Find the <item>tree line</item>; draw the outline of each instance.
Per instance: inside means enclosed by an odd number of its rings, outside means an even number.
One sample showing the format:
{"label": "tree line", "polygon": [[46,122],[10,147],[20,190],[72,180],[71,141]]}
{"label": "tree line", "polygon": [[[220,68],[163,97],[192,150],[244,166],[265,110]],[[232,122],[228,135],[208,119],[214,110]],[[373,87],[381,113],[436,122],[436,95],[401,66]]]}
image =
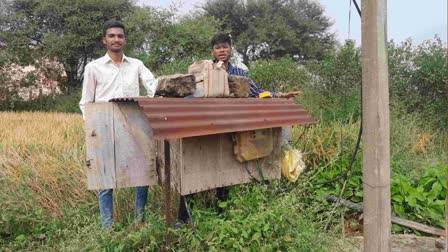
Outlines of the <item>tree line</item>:
{"label": "tree line", "polygon": [[67,74],[66,84],[67,90],[80,86],[85,65],[90,61],[105,53],[103,46],[100,42],[102,35],[102,24],[109,19],[121,20],[126,24],[128,44],[126,54],[143,60],[149,68],[157,73],[163,73],[188,64],[197,59],[210,57],[209,48],[209,40],[217,31],[225,31],[232,35],[235,48],[242,56],[246,66],[257,59],[273,59],[286,56],[291,57],[297,61],[316,60],[322,59],[324,51],[332,48],[335,44],[334,36],[329,30],[331,23],[318,2],[307,0],[211,0],[204,3],[194,12],[180,17],[174,9],[163,9],[137,5],[131,0],[2,0],[0,4],[0,68],[12,63],[24,66],[37,63],[37,59],[48,58],[56,60],[62,64]]}

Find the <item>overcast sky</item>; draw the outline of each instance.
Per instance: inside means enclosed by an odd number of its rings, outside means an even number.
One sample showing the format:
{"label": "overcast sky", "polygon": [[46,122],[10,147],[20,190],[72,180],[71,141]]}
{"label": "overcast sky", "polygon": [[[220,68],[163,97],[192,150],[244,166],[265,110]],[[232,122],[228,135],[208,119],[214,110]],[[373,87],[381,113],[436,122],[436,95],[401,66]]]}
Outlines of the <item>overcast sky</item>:
{"label": "overcast sky", "polygon": [[[413,41],[419,43],[424,40],[433,38],[437,34],[445,42],[447,37],[447,0],[388,0],[388,40],[392,39],[397,42],[401,42],[407,38],[412,38]],[[349,33],[349,16],[350,0],[315,0],[321,3],[325,10],[326,15],[334,22],[332,29],[337,35],[338,39],[342,41],[348,38],[356,40],[360,45],[361,37],[361,24],[360,19],[353,4],[352,3],[350,34]],[[197,6],[205,0],[183,0],[175,2],[181,2],[181,13],[187,13],[194,10],[196,5]],[[172,0],[137,0],[138,3],[152,6],[166,8],[172,3]],[[361,0],[356,1],[361,5]]]}

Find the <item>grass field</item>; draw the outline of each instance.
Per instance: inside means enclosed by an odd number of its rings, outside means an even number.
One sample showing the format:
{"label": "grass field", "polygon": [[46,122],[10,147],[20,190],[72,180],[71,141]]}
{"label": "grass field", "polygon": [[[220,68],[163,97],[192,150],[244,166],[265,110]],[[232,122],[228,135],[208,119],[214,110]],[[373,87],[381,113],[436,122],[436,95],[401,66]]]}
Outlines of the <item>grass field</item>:
{"label": "grass field", "polygon": [[[150,251],[159,250],[163,245],[164,228],[160,208],[160,190],[156,187],[152,191],[146,216],[149,224],[142,227],[134,227],[131,221],[132,217],[133,199],[132,190],[118,190],[115,199],[115,213],[116,225],[112,233],[105,233],[100,230],[99,216],[95,192],[86,191],[85,178],[85,152],[83,122],[79,114],[27,112],[19,113],[1,112],[0,117],[0,155],[1,165],[0,196],[0,234],[2,238],[0,245],[3,251],[26,251],[30,250],[43,251]],[[269,186],[256,184],[233,187],[231,200],[219,205],[226,210],[220,215],[215,207],[210,207],[210,203],[217,200],[209,193],[203,193],[194,198],[195,203],[193,211],[197,233],[193,233],[191,228],[187,227],[174,231],[173,249],[177,251],[226,250],[268,251],[281,250],[293,250],[299,246],[305,251],[324,250],[335,245],[321,231],[324,226],[312,222],[313,218],[303,218],[310,213],[299,200],[298,195],[305,189],[278,182]]]}
{"label": "grass field", "polygon": [[[132,189],[117,190],[115,194],[115,217],[116,223],[112,232],[101,232],[96,192],[86,190],[85,173],[85,151],[83,122],[80,114],[28,112],[17,113],[0,111],[0,251],[159,251],[164,245],[164,225],[160,209],[161,193],[158,187],[152,188],[146,214],[147,224],[137,227],[132,224],[133,196]],[[195,230],[188,226],[173,231],[172,251],[349,251],[343,230],[347,228],[346,217],[353,214],[339,205],[328,205],[319,194],[327,191],[312,187],[310,181],[316,178],[315,170],[328,169],[350,155],[357,135],[357,122],[340,123],[333,122],[308,128],[296,128],[294,132],[295,145],[305,152],[308,169],[296,184],[282,180],[273,182],[267,185],[254,183],[232,187],[230,198],[227,202],[220,202],[210,193],[200,193],[193,198],[193,215]],[[425,163],[431,165],[443,162],[444,141],[442,133],[433,131],[415,122],[409,117],[392,126],[392,145],[393,173],[417,179],[422,170],[420,166]]]}

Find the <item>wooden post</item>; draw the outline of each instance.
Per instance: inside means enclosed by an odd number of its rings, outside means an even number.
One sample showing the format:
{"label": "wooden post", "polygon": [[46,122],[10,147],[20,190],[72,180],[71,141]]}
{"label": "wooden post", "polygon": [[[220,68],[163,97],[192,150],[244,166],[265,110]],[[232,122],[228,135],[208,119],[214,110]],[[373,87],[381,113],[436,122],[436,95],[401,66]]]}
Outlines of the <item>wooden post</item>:
{"label": "wooden post", "polygon": [[390,251],[391,221],[390,182],[389,109],[388,72],[386,41],[386,18],[387,0],[363,0],[362,5],[362,89],[363,95],[362,99],[363,107],[362,123],[364,128],[363,132],[363,176],[364,206],[364,251],[375,252]]}
{"label": "wooden post", "polygon": [[169,228],[171,227],[171,165],[170,148],[170,144],[169,140],[164,140],[164,167],[164,176],[165,182],[164,180],[165,199],[164,197],[165,204],[164,208],[165,214],[165,229],[166,227],[165,236],[165,243],[167,251],[170,247],[171,239]]}

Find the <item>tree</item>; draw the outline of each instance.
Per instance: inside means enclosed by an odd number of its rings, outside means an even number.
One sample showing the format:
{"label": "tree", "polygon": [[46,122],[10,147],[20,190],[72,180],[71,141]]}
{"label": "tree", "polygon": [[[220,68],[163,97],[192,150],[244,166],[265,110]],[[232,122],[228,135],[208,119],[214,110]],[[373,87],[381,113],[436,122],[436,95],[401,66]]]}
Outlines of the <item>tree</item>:
{"label": "tree", "polygon": [[392,106],[399,106],[406,110],[407,113],[419,112],[427,122],[433,121],[436,127],[444,127],[446,106],[446,76],[447,72],[446,65],[446,49],[440,37],[436,36],[432,39],[423,41],[421,44],[415,45],[411,39],[407,39],[400,44],[391,41],[388,45],[389,60],[390,92]]}
{"label": "tree", "polygon": [[243,56],[244,63],[261,58],[276,58],[285,56],[289,56],[298,60],[321,59],[325,50],[331,48],[335,42],[334,35],[328,31],[331,24],[328,18],[323,15],[323,8],[318,2],[307,0],[212,0],[205,3],[202,7],[206,16],[211,16],[221,21],[221,29],[224,31],[230,31],[233,38],[236,43],[236,48]]}
{"label": "tree", "polygon": [[[173,21],[164,27],[160,27],[151,37],[149,44],[147,63],[151,70],[158,71],[163,74],[171,74],[175,71],[180,72],[185,72],[187,68],[193,61],[210,57],[210,38],[218,32],[219,22],[212,17],[194,15],[184,17],[177,21]],[[167,67],[171,69],[162,69]]]}
{"label": "tree", "polygon": [[148,23],[159,21],[153,19],[153,9],[136,7],[132,0],[11,0],[4,2],[5,10],[0,13],[0,43],[5,45],[5,49],[11,52],[15,61],[24,65],[35,63],[38,58],[52,58],[62,63],[67,73],[69,87],[79,86],[85,65],[91,60],[100,56],[105,52],[101,43],[102,31],[102,24],[109,19],[125,20],[129,19],[128,34],[130,44],[128,48],[143,47],[146,41],[145,37],[137,34],[150,33]]}

